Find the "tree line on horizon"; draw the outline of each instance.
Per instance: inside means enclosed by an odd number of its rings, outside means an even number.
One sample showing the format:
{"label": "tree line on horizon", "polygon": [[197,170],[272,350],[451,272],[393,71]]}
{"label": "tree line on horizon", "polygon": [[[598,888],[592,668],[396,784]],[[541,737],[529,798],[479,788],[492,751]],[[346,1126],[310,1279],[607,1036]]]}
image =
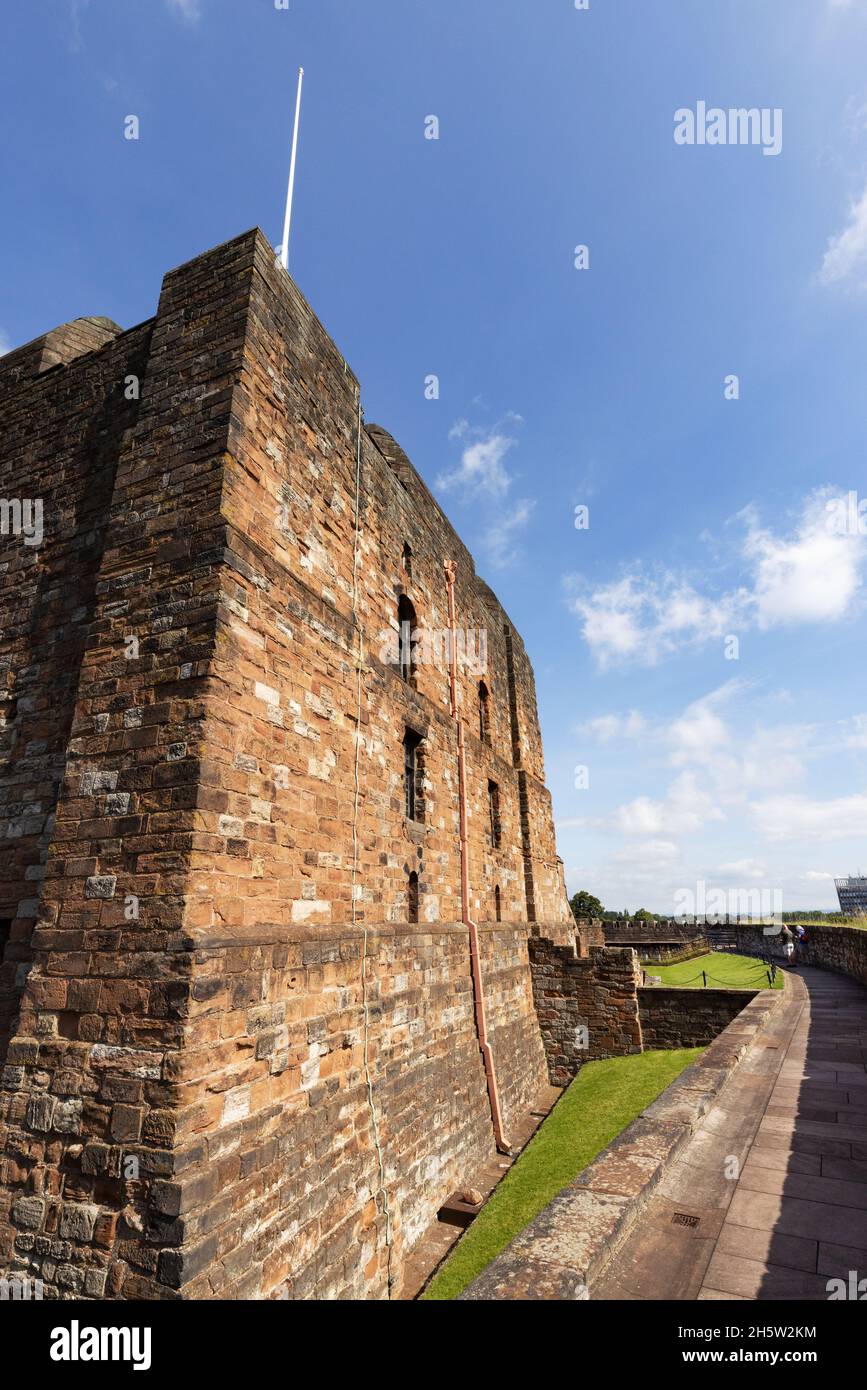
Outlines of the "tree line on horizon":
{"label": "tree line on horizon", "polygon": [[[577,921],[590,919],[606,921],[626,920],[655,922],[673,920],[671,914],[655,913],[645,908],[641,908],[633,912],[626,908],[619,910],[608,910],[597,897],[586,890],[582,890],[572,895],[569,901],[573,915]],[[816,909],[782,912],[783,922],[825,922],[842,924],[847,922],[859,920],[838,911],[829,912]]]}

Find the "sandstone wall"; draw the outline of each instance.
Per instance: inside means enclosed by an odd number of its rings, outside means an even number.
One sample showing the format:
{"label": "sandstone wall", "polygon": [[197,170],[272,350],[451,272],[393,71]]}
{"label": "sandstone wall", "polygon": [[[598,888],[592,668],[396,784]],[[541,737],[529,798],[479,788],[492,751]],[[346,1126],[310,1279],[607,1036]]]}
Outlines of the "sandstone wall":
{"label": "sandstone wall", "polygon": [[125,372],[143,370],[150,336],[150,323],[121,336],[116,326],[84,320],[60,328],[0,359],[0,430],[4,444],[0,467],[0,494],[5,499],[42,501],[44,539],[39,547],[11,534],[0,539],[0,961],[0,1062],[4,1054],[31,955],[31,939],[66,754],[87,631],[94,614],[96,584],[105,544],[108,513],[123,436],[135,421],[139,401],[125,398]]}
{"label": "sandstone wall", "polygon": [[533,938],[529,944],[534,996],[551,1082],[556,1085],[567,1085],[584,1063],[601,1058],[627,1055],[644,1050],[638,1004],[638,987],[641,977],[635,952],[623,949],[591,948],[584,958],[573,949],[542,938]]}
{"label": "sandstone wall", "polygon": [[638,1001],[644,1049],[674,1049],[706,1046],[715,1039],[755,996],[758,991],[717,989],[691,989],[652,986],[638,989]]}
{"label": "sandstone wall", "polygon": [[[815,965],[849,975],[867,986],[867,931],[856,928],[809,923],[804,923],[809,942],[799,955],[805,963]],[[748,954],[758,954],[780,962],[786,959],[780,934],[765,935],[761,927],[738,926],[731,928],[736,937],[738,951]]]}
{"label": "sandstone wall", "polygon": [[[183,933],[191,857],[197,838],[204,688],[212,649],[225,527],[220,512],[224,452],[232,436],[231,401],[246,319],[245,248],[236,243],[166,277],[144,367],[142,334],[132,334],[127,357],[122,339],[100,352],[40,377],[38,390],[58,392],[42,404],[61,424],[77,380],[81,411],[93,409],[89,391],[103,380],[107,414],[110,444],[119,439],[114,477],[105,483],[102,550],[94,564],[92,612],[82,615],[84,640],[68,737],[64,772],[50,835],[31,946],[33,956],[4,1070],[0,1251],[7,1261],[42,1274],[48,1295],[160,1297],[167,1249],[182,1240],[182,1230],[159,1205],[159,1186],[173,1171],[178,1116],[184,1111],[184,1093],[176,1079],[189,1009],[194,942]],[[130,373],[141,373],[141,398],[132,419],[125,413],[123,385]],[[71,596],[79,579],[74,569],[57,579]],[[100,450],[82,448],[81,467],[92,468]],[[51,468],[51,430],[45,427],[45,467]],[[97,447],[103,438],[98,413],[92,419]],[[47,529],[63,524],[50,513]]]}
{"label": "sandstone wall", "polygon": [[[435,643],[446,627],[445,559],[455,561],[458,628],[486,635],[489,741],[478,728],[478,669],[460,669],[459,706],[466,723],[471,907],[479,923],[489,1024],[507,1128],[547,1079],[526,951],[530,921],[554,937],[570,924],[545,782],[531,668],[517,633],[401,450],[385,432],[363,426],[356,380],[259,232],[247,234],[167,275],[154,323],[94,346],[82,329],[85,355],[28,380],[20,362],[11,406],[24,418],[38,395],[43,429],[33,450],[22,427],[15,480],[49,469],[65,429],[96,541],[85,577],[68,570],[51,525],[75,540],[69,489],[59,485],[45,550],[59,604],[88,593],[71,651],[55,653],[56,612],[47,612],[41,661],[55,778],[39,790],[54,823],[9,816],[32,841],[5,861],[6,906],[14,927],[2,971],[24,988],[3,1075],[0,1264],[41,1275],[48,1296],[171,1297],[383,1297],[399,1291],[403,1258],[446,1196],[494,1151],[491,1119],[476,1031],[467,928],[461,923],[457,743],[444,660],[423,661],[407,684],[393,661],[398,599],[406,594]],[[402,741],[408,728],[420,738],[419,813],[406,820]],[[500,845],[490,843],[488,782],[499,787]],[[142,377],[141,401],[123,405],[117,388],[132,370]],[[10,757],[0,778],[10,802],[24,773]],[[23,677],[24,642],[10,644],[10,688]],[[418,875],[418,922],[410,921],[410,873]],[[46,348],[30,348],[28,371],[44,368]],[[28,593],[23,622],[39,609]]]}
{"label": "sandstone wall", "polygon": [[651,952],[666,951],[695,943],[702,944],[706,943],[706,929],[698,924],[691,925],[672,922],[637,922],[624,920],[602,922],[606,945],[612,946],[629,946],[651,959]]}

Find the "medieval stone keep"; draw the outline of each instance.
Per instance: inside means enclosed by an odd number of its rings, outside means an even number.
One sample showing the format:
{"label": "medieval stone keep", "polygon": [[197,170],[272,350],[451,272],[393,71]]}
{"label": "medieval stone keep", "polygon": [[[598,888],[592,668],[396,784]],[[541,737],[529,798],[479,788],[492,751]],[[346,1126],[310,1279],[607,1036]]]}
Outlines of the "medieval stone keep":
{"label": "medieval stone keep", "polygon": [[[549,1077],[530,976],[528,936],[566,944],[572,935],[544,775],[532,671],[518,634],[403,452],[385,431],[363,423],[358,382],[259,232],[250,232],[166,275],[155,318],[125,332],[106,319],[79,319],[0,359],[4,528],[0,577],[0,1065],[0,1270],[43,1279],[46,1298],[379,1298],[399,1295],[404,1260],[446,1197],[488,1159]],[[14,533],[15,500],[43,504],[42,545]]]}

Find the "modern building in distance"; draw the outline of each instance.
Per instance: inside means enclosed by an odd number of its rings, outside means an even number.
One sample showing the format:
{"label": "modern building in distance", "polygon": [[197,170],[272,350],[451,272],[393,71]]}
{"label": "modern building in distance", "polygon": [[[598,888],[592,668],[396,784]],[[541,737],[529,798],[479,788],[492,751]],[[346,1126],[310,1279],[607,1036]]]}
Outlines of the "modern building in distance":
{"label": "modern building in distance", "polygon": [[859,876],[834,880],[841,910],[844,915],[853,916],[867,914],[867,876]]}

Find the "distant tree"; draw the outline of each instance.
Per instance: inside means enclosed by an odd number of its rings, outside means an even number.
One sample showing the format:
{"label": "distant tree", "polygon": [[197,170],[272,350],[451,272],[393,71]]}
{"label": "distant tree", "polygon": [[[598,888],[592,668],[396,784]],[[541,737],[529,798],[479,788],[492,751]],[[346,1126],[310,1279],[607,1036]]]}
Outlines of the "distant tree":
{"label": "distant tree", "polygon": [[597,919],[602,917],[605,910],[600,900],[588,892],[583,890],[574,894],[569,903],[576,920],[585,919]]}
{"label": "distant tree", "polygon": [[634,915],[634,920],[643,921],[655,922],[656,918],[654,914],[647,909],[641,908]]}

